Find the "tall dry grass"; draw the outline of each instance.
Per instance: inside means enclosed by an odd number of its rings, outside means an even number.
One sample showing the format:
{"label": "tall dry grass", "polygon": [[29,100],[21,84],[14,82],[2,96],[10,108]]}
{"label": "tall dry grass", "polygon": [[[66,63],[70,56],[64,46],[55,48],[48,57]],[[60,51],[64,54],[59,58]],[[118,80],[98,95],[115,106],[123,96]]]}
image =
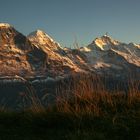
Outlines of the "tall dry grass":
{"label": "tall dry grass", "polygon": [[105,85],[106,85],[106,80],[97,76],[89,75],[81,75],[83,76],[75,77],[75,76],[70,79],[70,81],[66,82],[65,81],[61,84],[57,91],[56,100],[56,107],[58,112],[62,112],[67,113],[74,114],[77,116],[84,114],[91,115],[99,116],[102,115],[109,113],[107,112],[117,113],[121,111],[127,111],[128,109],[129,108],[137,106],[137,103],[140,102],[140,83],[136,82],[128,81],[128,86],[127,91],[126,93],[126,89],[120,89],[116,84],[116,88],[112,90],[107,89]]}
{"label": "tall dry grass", "polygon": [[136,82],[128,81],[129,85],[128,83],[127,92],[126,89],[121,89],[120,90],[119,85],[124,84],[123,82],[115,85],[114,89],[109,90],[106,86],[108,81],[104,78],[100,77],[99,76],[90,74],[86,75],[82,74],[77,76],[74,75],[70,77],[59,82],[57,86],[55,95],[51,95],[54,96],[54,101],[51,106],[44,106],[42,103],[41,99],[38,98],[34,89],[30,83],[26,81],[25,83],[28,90],[28,93],[26,97],[30,102],[30,106],[24,110],[29,112],[38,113],[42,113],[53,112],[64,113],[77,116],[77,117],[81,117],[83,115],[89,115],[100,116],[108,114],[116,114],[120,112],[125,112],[125,113],[138,107],[140,102],[140,83]]}

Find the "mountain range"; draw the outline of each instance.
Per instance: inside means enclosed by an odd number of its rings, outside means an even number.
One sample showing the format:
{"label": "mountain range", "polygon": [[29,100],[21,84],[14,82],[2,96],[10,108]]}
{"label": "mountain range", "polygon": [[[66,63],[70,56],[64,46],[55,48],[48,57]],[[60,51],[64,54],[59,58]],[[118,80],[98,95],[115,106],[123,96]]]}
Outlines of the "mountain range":
{"label": "mountain range", "polygon": [[12,26],[6,23],[0,23],[0,78],[19,76],[24,78],[37,77],[50,77],[54,79],[60,77],[65,77],[72,74],[83,73],[92,73],[109,77],[112,77],[124,79],[130,76],[136,79],[140,80],[140,45],[133,43],[123,43],[119,41],[112,38],[106,34],[93,40],[89,45],[78,48],[73,49],[69,48],[63,48],[59,43],[55,41],[48,35],[44,32],[40,30],[35,31],[26,36],[19,32]]}

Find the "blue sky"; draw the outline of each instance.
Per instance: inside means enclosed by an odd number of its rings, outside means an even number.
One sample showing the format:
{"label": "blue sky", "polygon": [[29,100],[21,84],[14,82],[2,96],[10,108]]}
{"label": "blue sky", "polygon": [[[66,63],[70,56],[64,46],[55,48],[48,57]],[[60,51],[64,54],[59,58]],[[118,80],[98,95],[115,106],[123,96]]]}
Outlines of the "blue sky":
{"label": "blue sky", "polygon": [[114,38],[124,42],[133,42],[140,43],[140,0],[0,0],[0,22],[7,22],[13,25],[19,31],[26,35],[31,32],[37,29],[41,29],[43,30],[64,46],[68,47],[74,43],[75,38],[80,45],[85,45],[89,44],[92,40],[98,36],[101,36],[107,32]]}

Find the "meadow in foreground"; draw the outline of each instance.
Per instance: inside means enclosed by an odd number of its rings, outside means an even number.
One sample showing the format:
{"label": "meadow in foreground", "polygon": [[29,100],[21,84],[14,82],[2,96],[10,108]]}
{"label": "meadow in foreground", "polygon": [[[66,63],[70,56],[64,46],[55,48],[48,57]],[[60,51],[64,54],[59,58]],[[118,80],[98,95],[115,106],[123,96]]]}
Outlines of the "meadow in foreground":
{"label": "meadow in foreground", "polygon": [[25,110],[21,112],[13,112],[1,111],[0,116],[0,140],[47,140],[125,140],[139,140],[140,138],[140,93],[137,87],[130,85],[130,87],[126,94],[121,91],[117,90],[113,92],[107,90],[100,84],[102,83],[97,80],[93,87],[91,80],[85,78],[80,80],[78,79],[73,81],[74,85],[72,89],[65,88],[58,88],[58,95],[56,96],[56,100],[54,104],[46,108],[40,103],[35,103],[34,101],[32,107]]}

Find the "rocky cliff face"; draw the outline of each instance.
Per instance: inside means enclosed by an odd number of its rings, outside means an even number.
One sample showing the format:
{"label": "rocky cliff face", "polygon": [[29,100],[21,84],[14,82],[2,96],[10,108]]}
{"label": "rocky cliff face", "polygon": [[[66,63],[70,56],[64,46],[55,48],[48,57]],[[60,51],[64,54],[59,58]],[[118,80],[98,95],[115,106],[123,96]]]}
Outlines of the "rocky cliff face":
{"label": "rocky cliff face", "polygon": [[115,40],[110,37],[106,35],[105,34],[104,36],[97,38],[90,44],[86,47],[83,47],[79,49],[86,55],[90,66],[98,73],[116,77],[125,78],[129,76],[133,76],[139,79],[140,79],[140,74],[139,76],[140,70],[140,45],[139,45],[132,43],[128,44],[119,42],[120,41]]}
{"label": "rocky cliff face", "polygon": [[112,76],[118,78],[122,78],[124,79],[129,76],[133,76],[138,79],[140,79],[140,45],[132,43],[128,44],[119,42],[119,41],[113,39],[107,35],[102,36],[95,39],[92,43],[85,47],[82,47],[79,49],[62,48],[60,45],[44,32],[40,30],[33,32],[27,36],[27,37],[20,33],[10,25],[2,23],[0,25],[0,77],[7,76],[13,76],[17,75],[23,77],[35,77],[39,76],[48,77],[52,77],[54,78],[60,76],[64,77],[73,73],[87,73],[93,72],[101,75]]}
{"label": "rocky cliff face", "polygon": [[38,30],[28,35],[28,39],[29,39],[31,43],[39,49],[43,51],[47,55],[46,72],[47,76],[48,74],[52,76],[63,76],[74,72],[83,72],[85,71],[84,68],[86,64],[85,60],[83,56],[85,54],[81,54],[80,51],[76,50],[76,51],[69,49],[65,49],[60,46],[60,44],[55,41],[49,36],[44,32],[40,30]]}
{"label": "rocky cliff face", "polygon": [[75,51],[70,49],[64,50],[61,46],[45,33],[43,31],[39,30],[36,31],[32,33],[27,37],[20,33],[11,26],[11,25],[2,23],[1,25],[0,23],[0,75],[3,76],[13,76],[18,75],[24,77],[31,77],[42,76],[46,77],[49,76],[54,77],[59,76],[63,76],[67,75],[71,73],[83,72],[86,71],[80,67],[85,67],[86,63],[83,57],[84,54],[80,55],[80,51]]}
{"label": "rocky cliff face", "polygon": [[33,45],[31,43],[26,37],[17,31],[11,26],[8,24],[0,24],[0,75],[20,75],[22,76],[33,75],[38,71],[43,69],[43,64],[42,59],[44,62],[46,58],[46,54],[44,52],[37,48]]}

